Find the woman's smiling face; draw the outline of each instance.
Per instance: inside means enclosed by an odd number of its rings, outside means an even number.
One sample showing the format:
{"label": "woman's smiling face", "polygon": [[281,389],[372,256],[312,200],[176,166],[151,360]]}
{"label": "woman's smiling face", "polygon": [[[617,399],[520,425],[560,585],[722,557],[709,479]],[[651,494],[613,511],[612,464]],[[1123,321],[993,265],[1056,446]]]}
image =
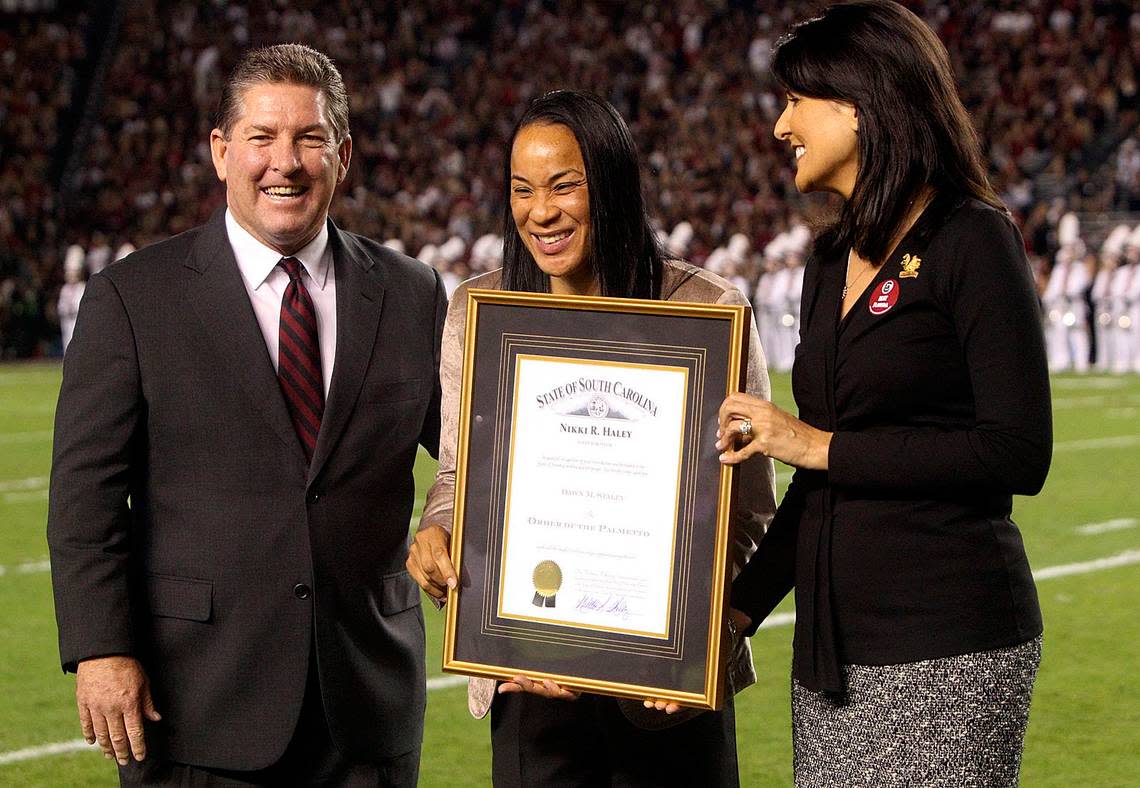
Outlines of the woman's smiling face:
{"label": "woman's smiling face", "polygon": [[796,160],[796,185],[799,192],[830,191],[849,198],[854,188],[859,168],[857,133],[858,125],[856,109],[852,104],[834,100],[806,97],[788,92],[787,103],[774,128],[774,137],[790,144]]}
{"label": "woman's smiling face", "polygon": [[518,133],[511,150],[511,174],[510,203],[515,225],[524,244],[540,269],[550,277],[552,293],[592,294],[598,292],[598,283],[586,261],[590,227],[589,193],[583,156],[573,132],[563,124],[535,124],[523,127]]}

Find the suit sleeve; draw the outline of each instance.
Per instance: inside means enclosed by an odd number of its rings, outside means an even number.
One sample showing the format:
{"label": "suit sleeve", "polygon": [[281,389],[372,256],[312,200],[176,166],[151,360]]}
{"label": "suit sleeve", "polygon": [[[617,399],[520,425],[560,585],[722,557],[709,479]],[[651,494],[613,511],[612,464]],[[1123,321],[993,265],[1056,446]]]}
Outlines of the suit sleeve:
{"label": "suit sleeve", "polygon": [[433,390],[420,438],[421,445],[435,458],[439,459],[439,450],[441,419],[440,413],[441,401],[440,369],[442,341],[445,318],[448,306],[446,291],[439,273],[433,270],[435,289],[434,338],[433,343]]}
{"label": "suit sleeve", "polygon": [[129,503],[145,413],[133,329],[120,295],[110,278],[102,273],[91,278],[82,300],[75,333],[67,352],[56,416],[47,528],[62,666],[73,671],[79,661],[89,657],[133,653],[129,568],[131,541],[131,516]]}
{"label": "suit sleeve", "polygon": [[905,426],[856,432],[835,432],[829,452],[829,477],[832,485],[904,492],[938,490],[950,492],[977,491],[1035,495],[1043,485],[1051,459],[1052,437],[1050,394],[1040,316],[1031,274],[1019,233],[1006,216],[987,210],[962,235],[944,291],[954,322],[973,388],[976,422],[970,429],[953,431]]}

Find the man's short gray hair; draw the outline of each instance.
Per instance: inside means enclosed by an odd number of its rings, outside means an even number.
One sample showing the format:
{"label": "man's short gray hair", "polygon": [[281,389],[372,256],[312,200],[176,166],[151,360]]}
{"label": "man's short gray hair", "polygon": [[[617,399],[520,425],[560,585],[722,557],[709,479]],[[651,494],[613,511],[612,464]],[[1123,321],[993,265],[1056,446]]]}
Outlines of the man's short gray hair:
{"label": "man's short gray hair", "polygon": [[340,72],[326,55],[304,44],[278,44],[247,51],[232,71],[224,86],[216,116],[215,126],[229,139],[234,125],[242,114],[242,99],[245,91],[258,84],[277,83],[301,85],[315,88],[324,93],[329,120],[337,145],[349,135],[349,113],[347,93]]}

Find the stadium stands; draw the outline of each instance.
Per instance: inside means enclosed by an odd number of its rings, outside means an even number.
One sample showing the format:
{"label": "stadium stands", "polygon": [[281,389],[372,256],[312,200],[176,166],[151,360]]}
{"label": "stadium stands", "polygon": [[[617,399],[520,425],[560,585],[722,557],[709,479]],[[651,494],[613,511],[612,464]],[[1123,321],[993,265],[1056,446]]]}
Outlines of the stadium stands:
{"label": "stadium stands", "polygon": [[[59,332],[53,304],[64,280],[63,252],[73,243],[88,250],[87,268],[99,268],[126,242],[138,247],[202,222],[222,199],[206,146],[217,88],[240,49],[284,40],[307,42],[329,53],[341,68],[352,95],[354,162],[332,214],[348,228],[425,254],[452,279],[493,264],[474,244],[500,227],[505,139],[527,100],[553,87],[591,88],[611,100],[630,121],[647,169],[649,206],[665,238],[685,223],[685,253],[697,263],[727,261],[731,237],[741,233],[749,251],[730,270],[753,290],[761,275],[764,248],[806,218],[810,223],[829,207],[827,200],[801,198],[794,190],[789,155],[770,135],[782,100],[766,69],[774,40],[805,7],[780,2],[558,3],[541,0],[436,0],[378,5],[312,0],[242,4],[193,0],[60,3],[51,11],[0,12],[0,122],[0,352],[5,357],[56,353]],[[1020,224],[1043,279],[1058,250],[1057,225],[1065,212],[1078,213],[1092,249],[1119,223],[1135,224],[1140,206],[1140,14],[1132,3],[1092,0],[1036,5],[928,1],[908,4],[923,14],[950,50],[964,97],[983,137],[995,183]]]}

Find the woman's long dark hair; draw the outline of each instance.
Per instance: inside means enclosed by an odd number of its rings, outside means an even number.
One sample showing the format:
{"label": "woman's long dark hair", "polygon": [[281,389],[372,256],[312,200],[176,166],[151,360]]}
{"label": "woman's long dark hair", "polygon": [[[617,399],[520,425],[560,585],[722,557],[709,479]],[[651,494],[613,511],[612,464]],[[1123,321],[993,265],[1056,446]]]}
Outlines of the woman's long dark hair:
{"label": "woman's long dark hair", "polygon": [[790,93],[855,104],[858,121],[858,173],[853,193],[845,202],[838,220],[817,238],[817,253],[830,256],[851,246],[865,259],[882,263],[905,221],[912,201],[928,186],[934,189],[934,201],[916,228],[920,236],[928,234],[948,212],[970,196],[1004,211],[1004,206],[987,180],[979,138],[959,97],[946,49],[922,19],[890,0],[860,0],[828,7],[821,16],[799,23],[777,45],[771,73]]}
{"label": "woman's long dark hair", "polygon": [[[589,196],[589,228],[584,259],[600,284],[600,295],[657,299],[661,291],[662,253],[648,220],[641,188],[639,161],[632,137],[624,120],[611,104],[591,93],[574,90],[559,90],[548,93],[533,101],[516,124],[510,139],[509,153],[520,130],[534,124],[567,126],[573,134],[582,153]],[[503,221],[503,285],[505,289],[532,292],[550,292],[549,278],[538,266],[520,237],[507,199]],[[502,194],[510,195],[510,157],[508,152]]]}

